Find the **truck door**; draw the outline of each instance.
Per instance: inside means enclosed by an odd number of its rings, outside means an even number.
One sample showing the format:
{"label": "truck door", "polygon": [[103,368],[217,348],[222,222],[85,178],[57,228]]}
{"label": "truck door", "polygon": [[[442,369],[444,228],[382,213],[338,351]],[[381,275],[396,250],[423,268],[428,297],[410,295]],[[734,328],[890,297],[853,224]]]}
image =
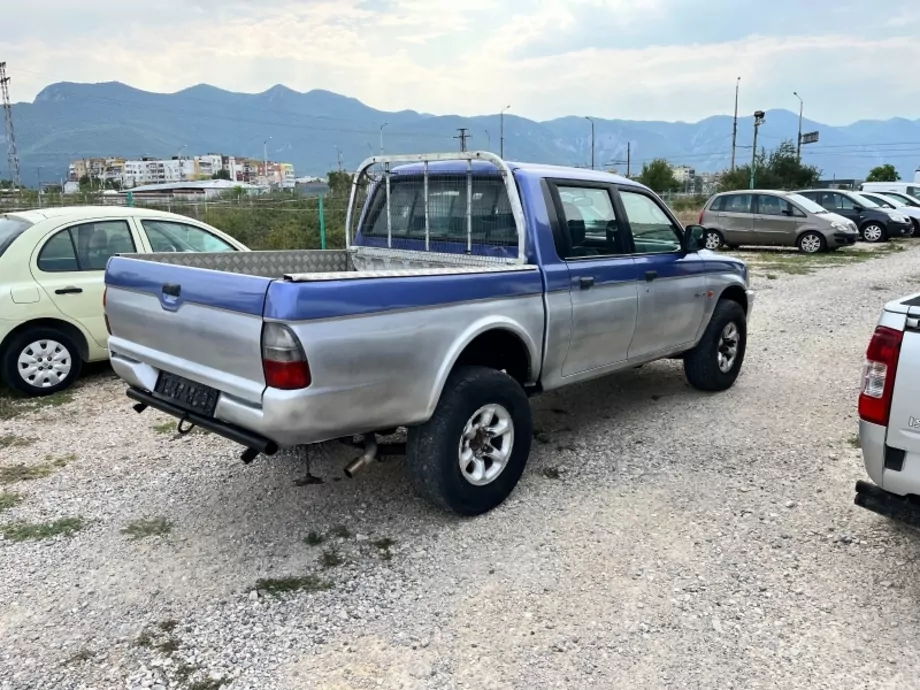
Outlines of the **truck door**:
{"label": "truck door", "polygon": [[607,184],[576,181],[549,182],[555,215],[554,236],[557,253],[568,269],[571,306],[571,336],[568,351],[562,366],[562,375],[566,377],[625,361],[636,323],[637,307],[636,269],[625,242],[620,221],[614,210],[613,187]]}

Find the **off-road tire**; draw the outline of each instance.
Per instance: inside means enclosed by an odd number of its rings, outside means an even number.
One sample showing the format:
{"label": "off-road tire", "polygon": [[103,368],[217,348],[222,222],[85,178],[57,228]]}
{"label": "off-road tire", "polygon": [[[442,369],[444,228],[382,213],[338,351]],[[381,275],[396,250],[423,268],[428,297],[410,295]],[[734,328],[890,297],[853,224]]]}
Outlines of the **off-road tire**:
{"label": "off-road tire", "polygon": [[[82,370],[83,362],[79,349],[72,339],[62,331],[54,328],[44,327],[24,330],[9,340],[0,356],[0,376],[5,384],[25,396],[36,397],[48,396],[69,388],[78,378]],[[70,360],[70,370],[67,376],[57,385],[45,387],[38,387],[30,384],[22,378],[18,370],[19,356],[29,344],[44,340],[54,340],[67,350]]]}
{"label": "off-road tire", "polygon": [[[742,306],[735,301],[720,299],[699,343],[684,355],[684,372],[689,383],[698,390],[714,392],[726,390],[732,386],[739,375],[746,349],[746,316]],[[720,370],[718,361],[719,347],[724,329],[733,321],[740,335],[737,353],[732,367],[726,372]]]}
{"label": "off-road tire", "polygon": [[[511,493],[521,477],[529,455],[533,434],[532,414],[529,401],[521,385],[509,375],[497,370],[478,366],[462,366],[450,373],[433,416],[422,425],[409,428],[407,442],[407,468],[411,485],[420,496],[442,509],[464,516],[475,516],[486,512],[501,504]],[[509,460],[500,474],[489,484],[477,486],[467,481],[460,469],[459,450],[462,433],[467,422],[482,406],[497,403],[508,411],[514,426],[514,439]]]}

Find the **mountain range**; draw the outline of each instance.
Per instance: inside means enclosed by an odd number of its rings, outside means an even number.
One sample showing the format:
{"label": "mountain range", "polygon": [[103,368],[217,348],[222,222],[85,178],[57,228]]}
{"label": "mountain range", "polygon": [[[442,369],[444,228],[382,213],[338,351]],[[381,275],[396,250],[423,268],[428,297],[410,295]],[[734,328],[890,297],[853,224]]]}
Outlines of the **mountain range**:
{"label": "mountain range", "polygon": [[[68,162],[77,158],[103,156],[125,157],[191,155],[215,153],[261,158],[266,147],[269,159],[293,163],[298,175],[322,175],[339,166],[339,151],[345,168],[352,169],[379,147],[382,127],[384,150],[394,153],[459,150],[458,127],[468,128],[470,149],[500,150],[500,114],[475,116],[437,115],[412,111],[386,112],[369,107],[356,99],[319,89],[303,93],[278,85],[258,94],[237,93],[202,84],[169,94],[147,92],[118,82],[87,84],[64,82],[45,87],[32,102],[12,105],[23,182],[34,186],[39,176],[47,182],[66,176]],[[730,164],[733,118],[729,115],[715,115],[695,123],[595,118],[595,166],[625,172],[628,148],[632,174],[653,158],[664,157],[675,165],[688,165],[700,173],[725,169]],[[819,131],[820,141],[803,147],[803,160],[820,168],[825,178],[863,178],[876,164],[893,163],[904,179],[912,179],[920,161],[920,120],[897,118],[881,121],[867,120],[836,127],[804,119],[803,131]],[[581,114],[540,122],[508,112],[504,115],[505,157],[512,160],[587,166],[591,164],[591,123]],[[769,110],[759,132],[758,147],[772,148],[797,136],[798,114],[784,110]],[[739,117],[737,161],[742,164],[750,159],[753,129],[752,117]],[[8,176],[0,155],[0,177]]]}

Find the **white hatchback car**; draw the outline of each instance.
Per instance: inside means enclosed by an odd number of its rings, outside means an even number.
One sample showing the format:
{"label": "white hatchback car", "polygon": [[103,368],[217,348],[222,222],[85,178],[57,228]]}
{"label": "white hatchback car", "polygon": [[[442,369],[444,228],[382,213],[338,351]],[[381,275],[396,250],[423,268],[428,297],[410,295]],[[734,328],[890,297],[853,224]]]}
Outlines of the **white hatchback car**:
{"label": "white hatchback car", "polygon": [[104,273],[108,259],[115,254],[159,252],[204,252],[249,251],[246,246],[213,227],[181,215],[143,208],[102,206],[49,208],[0,215],[0,378],[9,386],[26,395],[48,395],[69,387],[78,376],[84,363],[108,359],[108,335],[103,307]]}

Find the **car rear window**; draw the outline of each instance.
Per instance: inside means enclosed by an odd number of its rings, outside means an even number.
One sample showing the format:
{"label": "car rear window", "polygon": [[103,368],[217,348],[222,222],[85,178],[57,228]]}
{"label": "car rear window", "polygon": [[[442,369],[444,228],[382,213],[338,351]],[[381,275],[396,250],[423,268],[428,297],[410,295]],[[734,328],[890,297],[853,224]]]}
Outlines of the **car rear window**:
{"label": "car rear window", "polygon": [[33,224],[23,219],[11,216],[4,215],[0,217],[0,255],[1,257],[9,246]]}
{"label": "car rear window", "polygon": [[712,211],[721,211],[723,207],[725,196],[716,196],[711,202],[708,208]]}

